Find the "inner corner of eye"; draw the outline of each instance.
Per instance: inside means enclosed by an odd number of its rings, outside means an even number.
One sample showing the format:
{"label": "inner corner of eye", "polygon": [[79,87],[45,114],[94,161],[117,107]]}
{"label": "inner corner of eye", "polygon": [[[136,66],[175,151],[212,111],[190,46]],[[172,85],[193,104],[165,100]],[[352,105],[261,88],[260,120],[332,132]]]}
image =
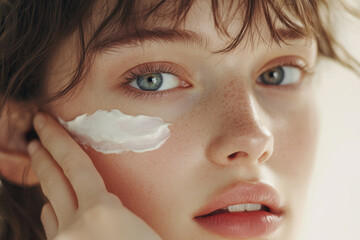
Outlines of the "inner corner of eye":
{"label": "inner corner of eye", "polygon": [[179,87],[186,88],[193,86],[192,85],[186,81],[182,80],[180,80]]}

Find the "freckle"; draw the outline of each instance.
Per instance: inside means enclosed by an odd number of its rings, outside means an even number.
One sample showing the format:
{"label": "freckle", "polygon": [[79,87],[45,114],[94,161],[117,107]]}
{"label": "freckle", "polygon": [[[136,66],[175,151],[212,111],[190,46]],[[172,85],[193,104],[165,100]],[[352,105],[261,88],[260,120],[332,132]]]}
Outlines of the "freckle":
{"label": "freckle", "polygon": [[233,88],[236,82],[236,80],[232,80],[232,82],[231,80],[228,86],[229,88]]}

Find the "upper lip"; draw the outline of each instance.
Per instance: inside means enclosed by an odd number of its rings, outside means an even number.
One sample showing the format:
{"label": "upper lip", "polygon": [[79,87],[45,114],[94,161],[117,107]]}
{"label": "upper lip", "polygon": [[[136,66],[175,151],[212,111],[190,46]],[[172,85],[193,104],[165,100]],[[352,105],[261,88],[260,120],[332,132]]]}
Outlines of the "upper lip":
{"label": "upper lip", "polygon": [[217,210],[225,208],[232,205],[250,203],[261,204],[269,208],[270,212],[279,215],[283,212],[280,208],[280,203],[281,201],[280,196],[276,190],[272,186],[259,182],[253,183],[245,182],[241,182],[231,186],[216,196],[198,212],[194,215],[197,217],[207,215]]}

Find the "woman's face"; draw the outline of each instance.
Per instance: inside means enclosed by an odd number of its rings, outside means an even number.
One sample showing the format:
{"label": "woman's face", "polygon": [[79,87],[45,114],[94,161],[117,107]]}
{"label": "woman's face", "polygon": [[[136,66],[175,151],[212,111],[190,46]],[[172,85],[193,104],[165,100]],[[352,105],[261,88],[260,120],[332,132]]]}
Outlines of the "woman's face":
{"label": "woman's face", "polygon": [[[316,63],[317,48],[315,41],[300,39],[289,39],[289,45],[269,44],[270,36],[265,27],[254,33],[255,38],[243,41],[235,50],[224,53],[214,53],[229,43],[213,26],[210,6],[202,1],[196,3],[191,9],[184,25],[179,31],[186,30],[187,34],[164,34],[163,39],[150,38],[141,43],[120,43],[97,53],[90,71],[82,82],[65,98],[49,104],[48,111],[53,115],[68,121],[83,113],[92,113],[100,109],[108,110],[117,109],[129,115],[145,115],[161,117],[164,121],[170,123],[170,138],[159,149],[142,153],[126,152],[122,154],[102,154],[89,147],[84,148],[103,178],[109,191],[117,195],[126,207],[146,221],[165,239],[226,239],[225,235],[213,233],[199,224],[195,218],[204,207],[225,192],[246,182],[254,183],[261,182],[271,186],[279,194],[282,217],[280,228],[261,239],[292,239],[294,227],[299,224],[309,178],[311,174],[316,146],[316,110],[313,95],[314,86],[312,76],[299,68],[303,65],[311,69]],[[53,93],[70,81],[71,71],[76,62],[75,34],[59,46],[49,67],[47,93]],[[135,83],[122,85],[130,76],[166,71],[162,81],[170,83],[166,90],[148,91],[137,89]],[[239,24],[235,20],[229,27],[230,34],[236,34]],[[167,27],[162,23],[156,27]],[[185,38],[191,33],[193,38]]]}

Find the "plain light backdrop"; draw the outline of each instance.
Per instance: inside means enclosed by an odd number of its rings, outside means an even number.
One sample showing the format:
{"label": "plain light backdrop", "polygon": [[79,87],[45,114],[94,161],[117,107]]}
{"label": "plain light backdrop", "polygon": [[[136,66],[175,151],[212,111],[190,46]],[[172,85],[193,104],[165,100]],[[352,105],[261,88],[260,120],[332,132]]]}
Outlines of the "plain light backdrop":
{"label": "plain light backdrop", "polygon": [[[340,67],[333,63],[323,62],[318,69],[319,90],[317,95],[321,118],[320,125],[319,151],[314,173],[314,178],[312,182],[308,198],[307,210],[302,233],[298,240],[360,240],[360,234],[360,111],[360,77]],[[338,33],[339,38],[354,55],[360,60],[360,22],[348,17],[342,20],[338,15],[336,19],[339,28]],[[354,0],[359,6],[360,0]]]}

